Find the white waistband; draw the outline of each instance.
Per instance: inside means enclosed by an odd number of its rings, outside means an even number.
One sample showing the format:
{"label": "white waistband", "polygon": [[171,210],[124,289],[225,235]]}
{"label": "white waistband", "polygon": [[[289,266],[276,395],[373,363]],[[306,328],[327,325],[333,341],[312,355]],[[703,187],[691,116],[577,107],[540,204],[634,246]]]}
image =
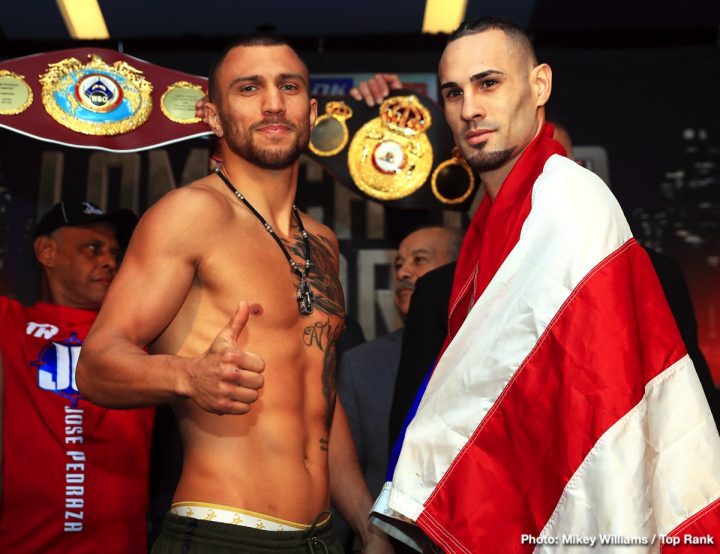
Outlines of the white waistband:
{"label": "white waistband", "polygon": [[296,531],[309,529],[310,525],[296,523],[253,512],[232,507],[198,502],[178,502],[171,505],[170,512],[176,515],[198,519],[271,531]]}

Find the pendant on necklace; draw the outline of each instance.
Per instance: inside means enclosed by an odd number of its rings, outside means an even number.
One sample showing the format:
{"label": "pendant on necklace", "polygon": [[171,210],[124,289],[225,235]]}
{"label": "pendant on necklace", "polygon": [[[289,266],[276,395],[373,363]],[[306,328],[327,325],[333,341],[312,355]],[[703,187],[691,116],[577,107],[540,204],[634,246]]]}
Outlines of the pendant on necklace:
{"label": "pendant on necklace", "polygon": [[301,270],[293,259],[282,241],[274,231],[272,227],[253,206],[234,186],[225,174],[223,170],[215,167],[214,171],[222,180],[231,191],[252,213],[262,224],[265,229],[276,242],[279,246],[288,261],[293,272],[301,278],[297,288],[296,297],[301,315],[308,315],[312,313],[315,297],[306,278],[311,264],[311,257],[309,240],[296,206],[292,204],[292,211],[301,233],[305,249],[304,270]]}
{"label": "pendant on necklace", "polygon": [[312,313],[315,299],[314,294],[311,289],[309,284],[304,276],[302,276],[298,285],[296,296],[301,314],[308,315]]}

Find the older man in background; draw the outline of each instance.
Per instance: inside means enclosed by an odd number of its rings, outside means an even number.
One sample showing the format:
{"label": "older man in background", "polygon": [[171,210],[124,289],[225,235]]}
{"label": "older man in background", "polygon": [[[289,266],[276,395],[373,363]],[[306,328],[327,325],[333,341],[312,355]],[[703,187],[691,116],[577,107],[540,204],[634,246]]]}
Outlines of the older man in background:
{"label": "older man in background", "polygon": [[[388,456],[388,421],[400,356],[403,333],[403,327],[347,351],[341,359],[338,380],[338,390],[346,410],[366,481],[372,494],[378,495],[384,482]],[[407,315],[416,281],[428,272],[453,261],[457,258],[462,235],[458,229],[443,227],[425,227],[412,232],[401,241],[395,261],[395,275],[396,281],[395,306],[403,321]]]}
{"label": "older man in background", "polygon": [[89,202],[60,202],[44,215],[37,227],[33,248],[41,273],[40,300],[28,308],[6,297],[0,297],[0,384],[5,385],[0,401],[2,417],[2,502],[0,510],[0,552],[89,553],[101,551],[107,554],[146,551],[149,454],[153,409],[111,410],[94,405],[79,394],[75,379],[75,369],[81,347],[117,270],[119,252],[125,245],[138,218],[127,210],[107,213]]}

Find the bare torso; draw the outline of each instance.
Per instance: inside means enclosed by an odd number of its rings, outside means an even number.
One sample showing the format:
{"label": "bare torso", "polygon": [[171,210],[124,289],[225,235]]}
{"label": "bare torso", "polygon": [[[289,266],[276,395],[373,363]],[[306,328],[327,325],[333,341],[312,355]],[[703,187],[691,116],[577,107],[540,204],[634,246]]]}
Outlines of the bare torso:
{"label": "bare torso", "polygon": [[[219,208],[192,225],[205,246],[197,260],[193,282],[176,316],[151,346],[151,352],[193,357],[202,354],[227,322],[240,299],[250,303],[250,317],[239,338],[236,348],[260,355],[265,360],[264,384],[249,413],[242,415],[215,415],[203,410],[190,400],[176,402],[174,406],[184,444],[183,472],[173,501],[214,503],[249,510],[300,523],[311,523],[329,504],[327,440],[335,402],[335,367],[334,342],[341,330],[344,313],[342,293],[338,278],[338,257],[336,241],[329,229],[302,215],[303,223],[310,236],[312,265],[309,279],[317,301],[313,313],[301,316],[295,296],[298,281],[281,250],[254,215],[224,190],[215,176],[196,184],[197,192],[212,195]],[[298,226],[294,222],[284,243],[301,267],[304,249]]]}

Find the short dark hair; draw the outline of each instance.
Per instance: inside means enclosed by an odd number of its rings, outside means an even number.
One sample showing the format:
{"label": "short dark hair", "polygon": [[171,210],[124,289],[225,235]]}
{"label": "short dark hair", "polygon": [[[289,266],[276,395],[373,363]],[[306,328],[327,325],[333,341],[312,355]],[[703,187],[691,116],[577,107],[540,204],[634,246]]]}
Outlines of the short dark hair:
{"label": "short dark hair", "polygon": [[297,52],[286,39],[277,36],[265,35],[254,35],[241,37],[236,39],[226,46],[211,66],[209,73],[208,84],[208,93],[210,101],[214,102],[218,100],[220,96],[217,83],[217,74],[219,69],[230,51],[236,48],[241,47],[270,46],[287,46],[297,54]]}
{"label": "short dark hair", "polygon": [[520,44],[526,50],[533,65],[537,65],[537,59],[531,39],[523,29],[512,21],[501,18],[493,17],[482,17],[470,22],[465,21],[449,36],[447,42],[449,43],[465,36],[481,33],[490,30],[500,30],[513,40]]}

